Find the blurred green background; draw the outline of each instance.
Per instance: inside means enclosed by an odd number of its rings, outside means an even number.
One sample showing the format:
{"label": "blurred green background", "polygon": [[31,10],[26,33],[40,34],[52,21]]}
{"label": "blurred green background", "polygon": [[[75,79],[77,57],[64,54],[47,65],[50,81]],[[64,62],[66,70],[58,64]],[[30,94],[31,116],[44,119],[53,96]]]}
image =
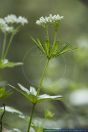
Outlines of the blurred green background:
{"label": "blurred green background", "polygon": [[[20,83],[26,87],[30,88],[30,85],[37,87],[39,82],[42,71],[45,63],[45,59],[38,50],[31,39],[31,36],[35,37],[39,37],[44,38],[44,33],[41,27],[38,27],[35,23],[38,18],[42,16],[48,16],[50,13],[55,14],[59,14],[64,16],[60,30],[58,34],[58,39],[64,42],[68,42],[72,45],[79,48],[73,52],[64,55],[52,60],[49,65],[47,74],[43,82],[43,88],[40,93],[47,93],[53,95],[60,94],[64,96],[63,103],[59,101],[45,103],[37,105],[36,112],[34,116],[42,118],[44,117],[44,112],[46,108],[50,110],[55,113],[54,120],[51,119],[52,123],[46,123],[44,127],[55,128],[53,127],[70,128],[74,128],[78,127],[84,128],[88,128],[88,1],[86,0],[0,0],[0,17],[3,17],[9,14],[14,14],[24,16],[28,18],[29,24],[24,26],[20,32],[15,36],[8,58],[15,61],[23,61],[24,63],[23,67],[18,67],[10,69],[6,69],[2,71],[0,69],[0,87],[6,82],[15,86],[17,86],[17,83]],[[31,111],[31,106],[25,98],[18,94],[14,92],[14,94],[7,99],[0,101],[1,106],[3,102],[7,105],[12,106],[18,109],[27,114]]]}

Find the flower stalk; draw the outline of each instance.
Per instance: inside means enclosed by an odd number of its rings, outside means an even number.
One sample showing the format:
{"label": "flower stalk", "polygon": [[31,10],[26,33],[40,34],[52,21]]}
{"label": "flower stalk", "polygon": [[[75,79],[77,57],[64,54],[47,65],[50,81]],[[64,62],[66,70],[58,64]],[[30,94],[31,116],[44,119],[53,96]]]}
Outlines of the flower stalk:
{"label": "flower stalk", "polygon": [[0,132],[2,132],[3,126],[3,120],[2,122],[5,112],[5,104],[3,104],[4,110],[0,118]]}
{"label": "flower stalk", "polygon": [[14,34],[13,32],[11,36],[8,44],[4,55],[4,60],[6,58],[10,47],[14,36]]}
{"label": "flower stalk", "polygon": [[8,34],[4,33],[4,40],[2,46],[2,52],[1,59],[3,60],[4,59],[4,55],[6,46],[6,41],[7,35]]}
{"label": "flower stalk", "polygon": [[[47,70],[48,65],[50,60],[47,60],[47,61],[44,68],[40,81],[39,86],[37,90],[37,95],[36,96],[38,97],[40,93],[40,89],[41,89],[44,77]],[[32,107],[32,111],[30,117],[29,123],[28,127],[27,132],[30,132],[31,125],[33,117],[34,111],[35,111],[36,103],[34,103]]]}
{"label": "flower stalk", "polygon": [[30,132],[31,125],[34,112],[36,104],[37,103],[33,104],[31,114],[28,126],[27,132]]}

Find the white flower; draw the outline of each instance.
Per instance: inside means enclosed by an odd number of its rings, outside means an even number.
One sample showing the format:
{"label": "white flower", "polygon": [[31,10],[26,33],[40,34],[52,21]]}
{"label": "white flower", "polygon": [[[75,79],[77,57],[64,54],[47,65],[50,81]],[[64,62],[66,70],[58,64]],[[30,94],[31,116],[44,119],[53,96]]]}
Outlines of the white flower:
{"label": "white flower", "polygon": [[4,20],[5,19],[0,18],[0,27],[6,24]]}
{"label": "white flower", "polygon": [[0,18],[0,30],[5,33],[6,32],[11,33],[9,32],[13,32],[13,27],[12,26],[8,26],[6,23],[6,21],[2,18]]}
{"label": "white flower", "polygon": [[54,15],[50,14],[47,18],[47,16],[43,17],[40,17],[40,19],[36,21],[36,24],[39,25],[45,25],[45,24],[58,22],[63,19],[63,16],[58,15],[60,14]]}
{"label": "white flower", "polygon": [[31,94],[36,96],[37,94],[37,92],[34,87],[30,86],[30,90],[29,90],[20,84],[18,82],[18,85],[21,89],[22,90],[28,94]]}
{"label": "white flower", "polygon": [[8,16],[4,18],[7,24],[8,23],[9,25],[9,23],[13,23],[12,24],[17,22],[17,18],[16,15],[10,14],[12,15],[8,15]]}
{"label": "white flower", "polygon": [[19,16],[18,19],[18,23],[22,24],[23,25],[28,23],[28,21],[25,17]]}
{"label": "white flower", "polygon": [[30,91],[26,88],[20,84],[18,82],[18,86],[21,87],[19,88],[28,94],[30,94]]}
{"label": "white flower", "polygon": [[11,25],[11,27],[6,24],[1,27],[2,32],[6,33],[5,32],[11,33],[12,32],[13,32],[14,29]]}
{"label": "white flower", "polygon": [[17,17],[16,15],[10,14],[12,15],[8,15],[8,16],[4,18],[7,24],[11,24],[9,23],[13,24],[14,24],[14,23],[23,25],[28,23],[28,20],[24,17],[21,16]]}
{"label": "white flower", "polygon": [[34,87],[30,86],[30,92],[31,94],[36,96],[37,94],[37,92]]}
{"label": "white flower", "polygon": [[1,60],[1,61],[3,64],[7,64],[9,62],[8,59],[3,59],[5,60]]}

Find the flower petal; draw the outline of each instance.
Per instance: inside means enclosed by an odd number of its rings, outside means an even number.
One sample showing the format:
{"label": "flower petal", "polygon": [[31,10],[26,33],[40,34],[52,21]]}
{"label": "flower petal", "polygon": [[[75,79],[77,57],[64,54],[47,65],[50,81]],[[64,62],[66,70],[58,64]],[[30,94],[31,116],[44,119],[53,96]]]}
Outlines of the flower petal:
{"label": "flower petal", "polygon": [[26,88],[20,84],[18,82],[18,85],[22,91],[27,92],[25,93],[30,94],[30,91]]}
{"label": "flower petal", "polygon": [[36,97],[37,93],[37,92],[35,88],[31,86],[30,89],[30,94],[35,95]]}
{"label": "flower petal", "polygon": [[46,101],[51,100],[58,100],[62,98],[62,96],[61,95],[53,96],[52,96],[45,94],[38,96],[38,102]]}

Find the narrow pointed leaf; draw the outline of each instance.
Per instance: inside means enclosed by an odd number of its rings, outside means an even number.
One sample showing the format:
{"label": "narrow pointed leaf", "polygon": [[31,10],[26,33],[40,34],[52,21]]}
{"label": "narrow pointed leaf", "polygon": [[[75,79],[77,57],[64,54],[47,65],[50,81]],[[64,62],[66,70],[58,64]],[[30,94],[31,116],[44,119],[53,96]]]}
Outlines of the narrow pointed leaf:
{"label": "narrow pointed leaf", "polygon": [[64,47],[59,50],[58,55],[65,54],[63,53],[69,52],[75,49],[76,48],[72,48],[70,44],[66,44]]}
{"label": "narrow pointed leaf", "polygon": [[21,89],[19,89],[11,85],[9,85],[11,88],[15,90],[22,95],[29,101],[33,103],[36,103],[37,99],[38,98],[34,95],[28,92],[24,91]]}
{"label": "narrow pointed leaf", "polygon": [[18,85],[20,89],[28,94],[30,94],[30,91],[26,88],[20,84],[18,82]]}
{"label": "narrow pointed leaf", "polygon": [[37,95],[37,92],[34,87],[31,86],[30,89],[30,93],[35,96]]}
{"label": "narrow pointed leaf", "polygon": [[14,63],[16,62],[11,62],[6,59],[4,60],[0,60],[0,67],[1,69],[8,68],[14,68],[12,67],[23,65],[23,63],[19,62]]}
{"label": "narrow pointed leaf", "polygon": [[53,96],[52,96],[45,94],[38,96],[38,102],[46,101],[53,100],[58,100],[62,99],[62,96],[61,95]]}
{"label": "narrow pointed leaf", "polygon": [[[5,106],[5,111],[8,112],[12,113],[13,115],[15,113],[19,115],[20,118],[25,118],[25,117],[22,112],[19,111],[19,110],[12,108],[14,107]],[[0,107],[0,111],[1,109],[3,113],[4,108],[2,107]]]}
{"label": "narrow pointed leaf", "polygon": [[51,55],[52,57],[56,56],[59,48],[59,43],[57,41],[52,48],[51,53]]}
{"label": "narrow pointed leaf", "polygon": [[7,89],[3,88],[0,88],[0,99],[2,99],[8,97],[11,93],[5,90]]}
{"label": "narrow pointed leaf", "polygon": [[35,40],[32,36],[32,39],[37,46],[42,52],[43,53],[45,53],[43,46],[39,39]]}
{"label": "narrow pointed leaf", "polygon": [[44,45],[44,47],[47,57],[49,55],[50,49],[50,42],[47,40]]}

